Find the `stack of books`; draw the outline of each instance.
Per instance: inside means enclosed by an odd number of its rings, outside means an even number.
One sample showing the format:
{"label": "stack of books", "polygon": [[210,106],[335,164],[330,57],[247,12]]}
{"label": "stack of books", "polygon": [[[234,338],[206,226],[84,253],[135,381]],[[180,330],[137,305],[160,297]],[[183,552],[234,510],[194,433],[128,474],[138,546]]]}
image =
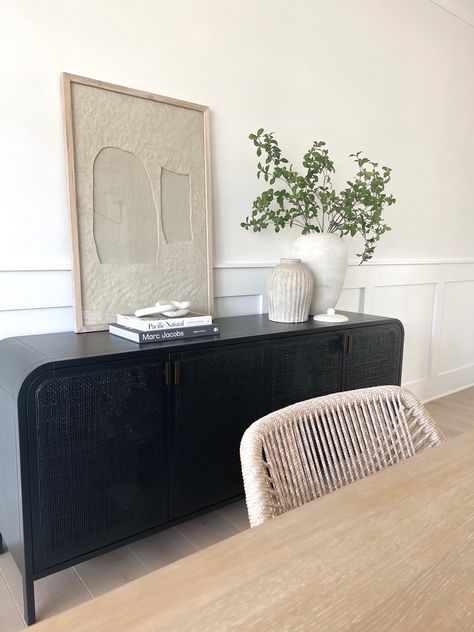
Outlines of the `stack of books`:
{"label": "stack of books", "polygon": [[127,339],[140,344],[145,343],[176,340],[203,336],[216,335],[220,333],[219,325],[212,322],[212,316],[190,312],[186,316],[173,318],[157,315],[142,317],[137,317],[132,314],[117,314],[117,322],[109,325],[109,333]]}

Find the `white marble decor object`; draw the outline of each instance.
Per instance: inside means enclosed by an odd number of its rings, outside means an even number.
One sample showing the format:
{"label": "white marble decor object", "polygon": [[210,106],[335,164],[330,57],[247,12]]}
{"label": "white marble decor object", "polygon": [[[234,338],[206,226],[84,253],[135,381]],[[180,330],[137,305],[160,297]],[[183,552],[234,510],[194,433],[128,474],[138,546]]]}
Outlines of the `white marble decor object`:
{"label": "white marble decor object", "polygon": [[169,300],[171,301],[162,302],[158,301],[153,307],[141,308],[135,311],[135,316],[138,317],[150,316],[156,314],[162,314],[169,317],[182,317],[189,313],[189,310],[191,303],[190,301],[181,301]]}
{"label": "white marble decor object", "polygon": [[330,322],[335,323],[342,322],[346,322],[350,319],[346,316],[341,314],[337,314],[334,308],[329,308],[325,314],[318,314],[313,316],[313,320],[321,322]]}
{"label": "white marble decor object", "polygon": [[313,280],[310,272],[300,259],[280,259],[280,264],[274,267],[267,280],[267,289],[269,309],[268,317],[270,321],[293,323],[308,321],[309,309],[313,287]]}
{"label": "white marble decor object", "polygon": [[310,313],[314,315],[324,313],[336,305],[342,291],[347,267],[347,247],[345,241],[337,235],[326,233],[312,233],[306,235],[302,235],[295,240],[290,249],[290,256],[300,258],[302,262],[306,264],[312,273],[314,281],[314,287],[313,296],[310,307]]}
{"label": "white marble decor object", "polygon": [[180,317],[186,316],[189,312],[189,310],[187,309],[179,309],[177,310],[173,310],[161,311],[162,316],[163,315],[171,318]]}

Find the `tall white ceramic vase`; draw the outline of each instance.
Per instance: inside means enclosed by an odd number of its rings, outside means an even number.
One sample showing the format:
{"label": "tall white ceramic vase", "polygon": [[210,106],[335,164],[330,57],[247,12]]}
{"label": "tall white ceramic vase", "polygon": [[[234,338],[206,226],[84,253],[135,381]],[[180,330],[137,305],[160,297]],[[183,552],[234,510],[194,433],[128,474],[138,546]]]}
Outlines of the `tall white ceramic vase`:
{"label": "tall white ceramic vase", "polygon": [[328,233],[311,233],[299,237],[294,241],[290,249],[290,256],[298,258],[309,268],[313,276],[314,281],[313,296],[310,307],[310,315],[324,313],[330,308],[334,308],[341,294],[347,267],[347,247],[343,239],[336,235]]}

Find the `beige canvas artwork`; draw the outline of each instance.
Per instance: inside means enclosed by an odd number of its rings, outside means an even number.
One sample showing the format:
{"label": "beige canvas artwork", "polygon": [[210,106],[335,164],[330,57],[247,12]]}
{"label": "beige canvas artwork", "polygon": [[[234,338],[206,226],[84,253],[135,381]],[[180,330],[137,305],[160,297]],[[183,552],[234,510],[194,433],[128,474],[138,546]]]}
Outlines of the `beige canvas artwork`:
{"label": "beige canvas artwork", "polygon": [[190,300],[194,311],[212,313],[212,287],[211,278],[208,132],[206,107],[157,96],[65,74],[64,86],[72,233],[73,237],[76,331],[106,329],[108,324],[115,321],[117,313],[129,313],[162,300]]}

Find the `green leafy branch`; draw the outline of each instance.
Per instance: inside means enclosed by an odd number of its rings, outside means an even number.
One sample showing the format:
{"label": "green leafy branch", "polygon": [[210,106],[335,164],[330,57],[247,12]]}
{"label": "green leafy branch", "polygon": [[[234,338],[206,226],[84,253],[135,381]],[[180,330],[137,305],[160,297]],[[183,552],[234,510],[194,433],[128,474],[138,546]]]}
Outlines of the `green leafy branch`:
{"label": "green leafy branch", "polygon": [[358,169],[354,179],[347,182],[347,187],[336,194],[330,176],[335,172],[333,161],[329,157],[325,142],[315,141],[303,157],[304,175],[300,175],[283,155],[273,133],[266,133],[262,127],[256,133],[249,136],[255,146],[259,161],[257,165],[257,178],[261,178],[270,185],[253,202],[251,215],[240,224],[244,228],[259,232],[272,224],[276,233],[287,226],[297,226],[303,234],[326,232],[354,236],[359,233],[364,238],[364,251],[358,255],[363,263],[373,256],[376,243],[390,228],[382,218],[382,209],[395,203],[395,197],[385,194],[385,186],[390,180],[391,169],[371,161],[359,152],[350,155]]}

